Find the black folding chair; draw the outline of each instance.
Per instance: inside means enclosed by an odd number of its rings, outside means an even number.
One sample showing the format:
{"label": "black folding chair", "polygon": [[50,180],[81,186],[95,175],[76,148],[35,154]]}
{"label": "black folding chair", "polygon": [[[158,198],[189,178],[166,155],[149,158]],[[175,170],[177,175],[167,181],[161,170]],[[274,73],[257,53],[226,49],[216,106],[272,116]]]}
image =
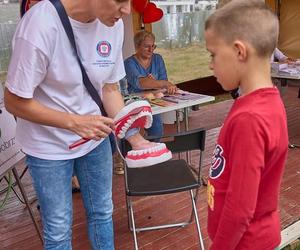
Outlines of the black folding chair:
{"label": "black folding chair", "polygon": [[[201,176],[202,156],[205,146],[205,139],[206,131],[202,129],[198,129],[192,131],[184,132],[164,137],[162,139],[173,154],[195,150],[200,150],[199,157],[199,166],[195,168],[188,164],[187,160],[181,159],[170,160],[159,164],[141,168],[128,168],[125,163],[125,178],[126,198],[128,217],[128,225],[133,234],[135,249],[138,250],[137,232],[174,227],[183,227],[188,225],[195,219],[199,240],[199,244],[202,250],[204,249],[203,239],[200,228],[196,205],[199,187],[201,186]],[[147,227],[137,227],[135,223],[132,196],[147,196],[164,195],[174,193],[182,192],[184,191],[188,191],[190,195],[192,206],[192,210],[191,214],[186,221],[178,223],[167,224]],[[122,143],[122,154],[125,155],[130,148],[128,143],[124,141]]]}

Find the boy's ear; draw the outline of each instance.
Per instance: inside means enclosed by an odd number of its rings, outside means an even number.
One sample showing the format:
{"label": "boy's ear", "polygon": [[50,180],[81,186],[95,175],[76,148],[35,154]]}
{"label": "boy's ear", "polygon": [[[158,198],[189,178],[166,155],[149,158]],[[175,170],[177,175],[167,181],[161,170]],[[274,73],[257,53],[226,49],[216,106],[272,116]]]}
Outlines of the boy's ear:
{"label": "boy's ear", "polygon": [[247,47],[245,43],[239,40],[236,40],[234,43],[234,49],[236,52],[237,58],[242,61],[245,61],[247,59],[248,55],[248,51]]}

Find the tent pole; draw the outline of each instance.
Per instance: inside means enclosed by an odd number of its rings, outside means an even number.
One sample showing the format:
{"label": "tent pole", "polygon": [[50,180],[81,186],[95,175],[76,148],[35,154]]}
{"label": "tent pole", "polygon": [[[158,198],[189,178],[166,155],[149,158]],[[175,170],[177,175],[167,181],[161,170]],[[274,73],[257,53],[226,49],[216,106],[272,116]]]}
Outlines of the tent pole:
{"label": "tent pole", "polygon": [[280,19],[280,14],[281,0],[275,0],[275,12],[278,17],[279,21]]}

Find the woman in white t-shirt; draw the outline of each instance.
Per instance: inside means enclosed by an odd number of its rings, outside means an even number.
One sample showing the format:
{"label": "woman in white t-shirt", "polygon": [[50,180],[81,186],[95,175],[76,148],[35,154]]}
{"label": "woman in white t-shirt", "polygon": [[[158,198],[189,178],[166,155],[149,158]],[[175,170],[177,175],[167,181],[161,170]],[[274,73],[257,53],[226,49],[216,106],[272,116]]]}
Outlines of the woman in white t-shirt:
{"label": "woman in white t-shirt", "polygon": [[[81,193],[86,210],[90,243],[93,249],[114,249],[112,214],[112,155],[108,136],[114,128],[113,118],[124,105],[117,82],[125,76],[122,54],[123,36],[123,24],[121,17],[130,12],[130,0],[61,0],[69,17],[75,38],[79,56],[91,81],[101,97],[106,111],[109,117],[104,117],[84,86],[80,69],[72,48],[55,9],[51,2],[44,0],[34,5],[23,17],[17,27],[13,40],[13,49],[7,77],[5,93],[5,103],[7,110],[17,117],[17,126],[16,137],[26,154],[26,158],[40,205],[44,232],[44,249],[71,249],[72,203],[71,180],[73,169],[80,182]],[[138,133],[134,132],[126,136],[133,148],[141,149],[153,146]],[[92,139],[84,144],[71,150],[67,147],[81,138]]]}

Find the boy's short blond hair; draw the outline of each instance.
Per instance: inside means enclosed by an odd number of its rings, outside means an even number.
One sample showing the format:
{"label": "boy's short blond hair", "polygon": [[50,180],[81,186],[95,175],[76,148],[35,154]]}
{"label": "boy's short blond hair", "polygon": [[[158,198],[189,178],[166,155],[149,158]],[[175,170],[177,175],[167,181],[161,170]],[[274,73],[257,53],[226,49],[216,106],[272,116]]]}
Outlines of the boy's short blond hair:
{"label": "boy's short blond hair", "polygon": [[235,40],[241,40],[248,43],[253,46],[256,52],[259,57],[270,57],[277,45],[279,30],[279,26],[278,19],[271,9],[268,8],[262,0],[233,0],[216,11],[206,20],[205,26],[205,30],[211,29],[215,34],[229,43],[233,42]]}
{"label": "boy's short blond hair", "polygon": [[147,37],[149,37],[155,41],[155,36],[152,32],[148,32],[148,31],[143,30],[138,32],[134,35],[134,43],[135,49],[137,49],[145,39]]}

